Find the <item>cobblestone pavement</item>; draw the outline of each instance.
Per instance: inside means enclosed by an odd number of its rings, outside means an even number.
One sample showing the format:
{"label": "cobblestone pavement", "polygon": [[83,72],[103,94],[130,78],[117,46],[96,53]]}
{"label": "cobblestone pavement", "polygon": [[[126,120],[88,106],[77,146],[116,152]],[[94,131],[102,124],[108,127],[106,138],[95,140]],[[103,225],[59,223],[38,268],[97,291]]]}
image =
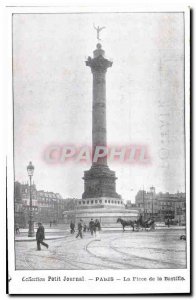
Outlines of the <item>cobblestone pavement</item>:
{"label": "cobblestone pavement", "polygon": [[185,234],[185,230],[176,230],[170,229],[170,230],[127,232],[101,232],[100,236],[102,240],[97,240],[88,233],[85,234],[83,239],[76,239],[74,235],[68,235],[61,239],[47,241],[49,245],[49,250],[42,246],[42,251],[36,251],[36,241],[15,242],[16,258],[16,269],[20,270],[29,269],[76,269],[123,269],[168,268],[186,268],[186,241],[180,240],[180,235]]}

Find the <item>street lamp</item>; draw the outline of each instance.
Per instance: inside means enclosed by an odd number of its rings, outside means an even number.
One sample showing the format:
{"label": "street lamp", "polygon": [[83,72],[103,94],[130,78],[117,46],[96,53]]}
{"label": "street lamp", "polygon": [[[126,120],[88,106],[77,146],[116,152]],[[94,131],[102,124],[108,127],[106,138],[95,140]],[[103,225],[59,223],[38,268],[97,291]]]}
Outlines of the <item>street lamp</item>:
{"label": "street lamp", "polygon": [[145,212],[146,208],[144,194],[144,185],[143,187],[142,195],[143,197],[143,216],[145,221],[146,214],[146,210]]}
{"label": "street lamp", "polygon": [[34,171],[34,165],[33,167],[32,162],[29,162],[29,165],[27,167],[27,172],[30,179],[30,204],[29,221],[29,226],[28,237],[33,237],[35,233],[34,232],[34,224],[33,217],[32,200],[31,185],[31,181]]}
{"label": "street lamp", "polygon": [[74,223],[76,223],[76,211],[77,207],[75,206],[77,205],[77,201],[74,197]]}
{"label": "street lamp", "polygon": [[152,219],[154,216],[154,202],[153,204],[154,200],[154,195],[155,189],[152,185],[152,187],[150,187],[151,194],[152,206]]}

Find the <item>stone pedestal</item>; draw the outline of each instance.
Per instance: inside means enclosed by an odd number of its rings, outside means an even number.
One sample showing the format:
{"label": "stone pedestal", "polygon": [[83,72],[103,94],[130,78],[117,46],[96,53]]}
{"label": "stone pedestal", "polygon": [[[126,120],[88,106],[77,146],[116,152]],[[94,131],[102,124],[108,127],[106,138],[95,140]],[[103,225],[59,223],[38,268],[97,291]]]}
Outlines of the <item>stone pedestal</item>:
{"label": "stone pedestal", "polygon": [[82,196],[83,199],[87,198],[100,197],[105,197],[114,198],[118,199],[122,197],[116,193],[116,179],[115,172],[110,170],[108,166],[104,165],[93,165],[90,170],[84,172],[84,178],[83,176],[84,182],[84,190],[85,190]]}
{"label": "stone pedestal", "polygon": [[100,221],[102,229],[105,228],[105,229],[110,228],[122,228],[122,226],[119,222],[118,224],[116,219],[121,218],[125,220],[131,220],[133,221],[138,219],[139,215],[139,211],[136,209],[126,209],[121,205],[115,208],[110,205],[108,205],[108,207],[101,208],[103,207],[95,207],[97,208],[91,207],[85,208],[81,206],[83,205],[79,205],[76,210],[72,211],[65,211],[64,214],[65,223],[68,225],[70,224],[71,220],[75,222],[77,224],[81,218],[83,221],[87,226],[92,218],[93,220],[97,219]]}

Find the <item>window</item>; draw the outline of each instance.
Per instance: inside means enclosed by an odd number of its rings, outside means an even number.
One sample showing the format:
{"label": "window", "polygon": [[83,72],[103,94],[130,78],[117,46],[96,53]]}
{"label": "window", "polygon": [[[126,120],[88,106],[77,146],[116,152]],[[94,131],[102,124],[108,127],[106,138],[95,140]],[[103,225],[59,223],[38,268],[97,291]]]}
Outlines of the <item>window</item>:
{"label": "window", "polygon": [[99,200],[99,203],[102,203],[102,200]]}
{"label": "window", "polygon": [[110,203],[110,200],[108,200],[108,203]]}
{"label": "window", "polygon": [[105,200],[105,203],[107,203],[107,200]]}
{"label": "window", "polygon": [[95,201],[91,200],[91,204],[95,203],[93,202]]}
{"label": "window", "polygon": [[120,204],[120,201],[118,201],[118,204]]}
{"label": "window", "polygon": [[83,204],[85,204],[85,201],[83,201]]}
{"label": "window", "polygon": [[95,200],[95,204],[96,203],[99,201]]}
{"label": "window", "polygon": [[87,204],[89,204],[89,201],[87,201]]}
{"label": "window", "polygon": [[79,205],[81,205],[81,201],[79,201]]}

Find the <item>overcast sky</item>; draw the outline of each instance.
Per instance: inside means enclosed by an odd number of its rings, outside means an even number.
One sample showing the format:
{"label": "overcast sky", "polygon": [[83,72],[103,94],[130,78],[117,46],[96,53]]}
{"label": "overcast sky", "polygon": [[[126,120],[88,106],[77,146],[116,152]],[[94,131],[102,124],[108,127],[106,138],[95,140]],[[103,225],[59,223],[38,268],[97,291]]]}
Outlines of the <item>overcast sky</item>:
{"label": "overcast sky", "polygon": [[151,159],[151,164],[147,165],[110,163],[110,169],[116,171],[117,181],[117,191],[125,201],[129,199],[133,200],[135,193],[142,188],[148,189],[151,185],[155,186],[157,191],[170,192],[185,191],[184,146],[184,44],[183,13],[126,13],[104,14],[15,14],[13,18],[14,92],[14,135],[15,157],[15,179],[21,182],[28,181],[26,169],[27,164],[31,160],[35,166],[34,179],[37,188],[60,193],[64,197],[75,197],[80,198],[84,190],[82,177],[84,171],[89,169],[91,165],[71,163],[52,165],[47,164],[43,158],[44,151],[48,145],[55,144],[91,145],[92,109],[92,75],[89,67],[85,67],[85,59],[92,54],[97,42],[93,23],[107,28],[101,32],[102,44],[108,58],[113,60],[113,66],[107,71],[107,125],[108,145],[114,144],[118,145],[137,144],[147,145]]}

